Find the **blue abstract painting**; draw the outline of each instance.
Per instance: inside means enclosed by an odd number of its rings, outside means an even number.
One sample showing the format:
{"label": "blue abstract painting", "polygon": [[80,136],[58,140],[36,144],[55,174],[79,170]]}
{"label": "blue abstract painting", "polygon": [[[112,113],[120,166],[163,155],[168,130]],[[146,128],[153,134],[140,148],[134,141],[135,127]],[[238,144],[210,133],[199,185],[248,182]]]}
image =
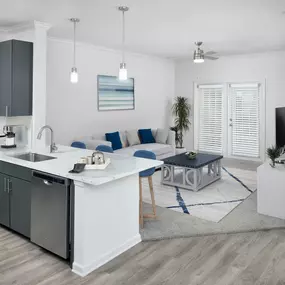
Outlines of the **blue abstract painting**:
{"label": "blue abstract painting", "polygon": [[115,76],[98,75],[98,111],[117,110],[132,110],[135,108],[134,91],[134,78],[129,78],[126,80],[120,80]]}

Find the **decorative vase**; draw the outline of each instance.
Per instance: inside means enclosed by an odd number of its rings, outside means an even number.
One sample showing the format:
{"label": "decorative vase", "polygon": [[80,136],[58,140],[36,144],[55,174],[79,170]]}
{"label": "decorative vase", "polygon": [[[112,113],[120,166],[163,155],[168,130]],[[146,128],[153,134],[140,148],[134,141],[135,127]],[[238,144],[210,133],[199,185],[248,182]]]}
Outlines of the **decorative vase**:
{"label": "decorative vase", "polygon": [[186,153],[186,154],[190,160],[196,159],[197,153],[195,152],[188,152],[190,153]]}
{"label": "decorative vase", "polygon": [[182,148],[176,148],[175,152],[176,156],[177,154],[181,154],[186,152],[186,148],[184,147]]}

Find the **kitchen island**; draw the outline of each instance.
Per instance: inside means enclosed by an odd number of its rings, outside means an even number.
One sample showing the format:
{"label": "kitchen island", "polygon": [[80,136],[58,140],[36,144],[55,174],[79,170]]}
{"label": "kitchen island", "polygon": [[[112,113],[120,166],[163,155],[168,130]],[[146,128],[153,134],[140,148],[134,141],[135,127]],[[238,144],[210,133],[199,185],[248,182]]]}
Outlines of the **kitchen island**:
{"label": "kitchen island", "polygon": [[70,196],[70,236],[71,250],[70,257],[72,270],[79,275],[84,276],[91,272],[141,241],[141,237],[139,231],[139,186],[138,173],[152,167],[157,167],[164,164],[160,161],[144,159],[105,153],[105,155],[111,159],[110,165],[104,170],[86,170],[79,174],[73,174],[69,173],[75,163],[79,161],[81,157],[92,155],[93,151],[77,149],[60,145],[57,152],[50,154],[46,152],[36,152],[55,157],[56,159],[38,162],[32,162],[19,159],[13,156],[30,151],[27,149],[19,149],[0,152],[0,161],[28,168],[34,170],[71,179],[73,187]]}

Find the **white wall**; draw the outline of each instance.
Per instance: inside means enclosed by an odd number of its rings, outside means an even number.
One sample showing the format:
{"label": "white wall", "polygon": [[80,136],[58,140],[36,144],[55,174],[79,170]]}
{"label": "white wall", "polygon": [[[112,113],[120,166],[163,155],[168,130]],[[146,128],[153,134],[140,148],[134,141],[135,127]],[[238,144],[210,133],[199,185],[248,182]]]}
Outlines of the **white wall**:
{"label": "white wall", "polygon": [[[175,87],[175,95],[189,97],[193,104],[193,82],[204,83],[215,83],[238,82],[259,82],[264,85],[266,79],[266,147],[275,143],[275,108],[279,106],[285,106],[285,52],[272,52],[270,53],[255,54],[249,55],[222,57],[216,61],[206,61],[202,64],[195,64],[190,60],[180,60],[176,62]],[[193,126],[192,124],[191,131],[187,136],[185,144],[189,149],[193,149]]]}
{"label": "white wall", "polygon": [[[30,116],[24,116],[22,117],[0,117],[0,134],[3,134],[3,127],[6,125],[16,125],[20,127],[14,127],[13,129],[14,133],[15,131],[16,137],[15,141],[18,146],[21,145],[28,145],[31,139],[31,127],[32,117]],[[0,145],[1,145],[5,143],[5,138],[0,138]]]}
{"label": "white wall", "polygon": [[121,56],[119,51],[108,50],[84,44],[78,44],[77,51],[77,66],[79,74],[79,80],[78,84],[71,84],[69,80],[69,76],[72,65],[72,56],[73,50],[71,42],[62,41],[51,39],[48,42],[47,89],[47,123],[54,127],[56,143],[69,144],[73,138],[83,136],[95,134],[103,134],[109,131],[155,127],[169,126],[171,101],[174,94],[174,62],[170,60],[135,54],[127,54],[126,59],[129,76],[135,78],[135,110],[123,111],[112,111],[98,112],[97,107],[97,74],[110,75],[117,75]]}

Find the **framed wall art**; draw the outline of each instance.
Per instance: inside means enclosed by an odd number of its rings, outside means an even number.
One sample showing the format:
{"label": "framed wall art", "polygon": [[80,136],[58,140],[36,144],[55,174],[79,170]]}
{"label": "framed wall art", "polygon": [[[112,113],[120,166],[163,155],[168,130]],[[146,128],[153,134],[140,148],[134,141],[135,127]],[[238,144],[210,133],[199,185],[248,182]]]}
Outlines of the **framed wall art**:
{"label": "framed wall art", "polygon": [[98,75],[97,81],[98,83],[98,111],[125,110],[135,110],[134,87],[134,78],[129,78],[126,80],[119,80],[117,76]]}

